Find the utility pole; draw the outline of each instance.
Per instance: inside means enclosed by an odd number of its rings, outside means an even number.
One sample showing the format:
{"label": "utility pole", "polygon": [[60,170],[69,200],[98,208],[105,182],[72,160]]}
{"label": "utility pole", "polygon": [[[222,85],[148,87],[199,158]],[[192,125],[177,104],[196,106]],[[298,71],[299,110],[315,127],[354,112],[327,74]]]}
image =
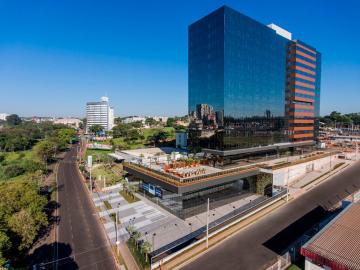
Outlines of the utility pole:
{"label": "utility pole", "polygon": [[332,167],[332,153],[330,153],[330,171]]}
{"label": "utility pole", "polygon": [[289,184],[290,172],[290,168],[288,167],[287,179],[286,188],[286,202],[290,201],[289,200]]}
{"label": "utility pole", "polygon": [[208,249],[208,243],[209,227],[209,199],[208,197],[207,204],[207,209],[206,224],[206,249]]}
{"label": "utility pole", "polygon": [[92,173],[91,175],[92,169],[92,156],[89,155],[88,158],[87,165],[88,163],[90,178],[90,191],[92,194]]}
{"label": "utility pole", "polygon": [[90,166],[90,192],[92,193],[93,188],[92,187],[92,176],[91,172],[92,170]]}

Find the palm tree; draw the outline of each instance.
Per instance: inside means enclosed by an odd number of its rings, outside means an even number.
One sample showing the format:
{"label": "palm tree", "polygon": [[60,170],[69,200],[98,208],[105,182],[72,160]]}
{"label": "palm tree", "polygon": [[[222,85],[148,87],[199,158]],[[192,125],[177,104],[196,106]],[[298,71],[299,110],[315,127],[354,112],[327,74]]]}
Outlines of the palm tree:
{"label": "palm tree", "polygon": [[130,237],[132,237],[136,230],[134,226],[133,225],[129,225],[128,227],[127,225],[127,230],[130,235]]}
{"label": "palm tree", "polygon": [[139,231],[136,230],[134,231],[132,236],[136,244],[137,249],[138,247],[138,242],[140,239],[142,235],[141,234]]}
{"label": "palm tree", "polygon": [[146,264],[148,261],[148,254],[151,250],[151,245],[147,240],[143,242],[141,246],[141,252],[145,254]]}

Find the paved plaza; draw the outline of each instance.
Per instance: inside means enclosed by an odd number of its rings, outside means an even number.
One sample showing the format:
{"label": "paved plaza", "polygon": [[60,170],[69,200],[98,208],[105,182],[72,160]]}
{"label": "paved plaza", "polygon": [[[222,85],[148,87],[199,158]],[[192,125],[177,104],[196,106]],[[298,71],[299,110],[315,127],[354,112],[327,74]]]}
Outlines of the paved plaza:
{"label": "paved plaza", "polygon": [[[132,224],[142,235],[142,239],[150,241],[153,251],[176,240],[184,236],[201,227],[206,225],[206,212],[183,220],[168,212],[155,203],[149,200],[140,194],[136,194],[140,201],[130,204],[119,193],[121,186],[116,186],[104,192],[98,192],[93,194],[93,199],[96,206],[99,211],[99,215],[103,221],[105,230],[111,243],[115,244],[116,238],[115,224],[110,215],[118,212],[120,223],[118,227],[118,239],[125,242],[129,237],[126,227]],[[253,194],[249,194],[249,196],[245,196],[238,200],[231,203],[211,210],[210,214],[209,223],[227,214],[259,197],[258,195]],[[113,208],[109,210],[105,207],[104,201],[108,201]]]}

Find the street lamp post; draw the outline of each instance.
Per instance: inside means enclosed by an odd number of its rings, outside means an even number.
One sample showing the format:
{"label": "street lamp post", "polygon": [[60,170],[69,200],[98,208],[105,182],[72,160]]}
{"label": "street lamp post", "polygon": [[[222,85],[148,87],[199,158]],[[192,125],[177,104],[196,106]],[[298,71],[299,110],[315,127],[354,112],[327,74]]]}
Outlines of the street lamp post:
{"label": "street lamp post", "polygon": [[156,233],[153,233],[152,238],[152,246],[154,252],[155,249],[155,239]]}
{"label": "street lamp post", "polygon": [[91,174],[92,170],[91,165],[89,169],[89,172],[90,176],[89,174],[90,182],[90,192],[92,193],[93,188],[92,187],[92,172]]}

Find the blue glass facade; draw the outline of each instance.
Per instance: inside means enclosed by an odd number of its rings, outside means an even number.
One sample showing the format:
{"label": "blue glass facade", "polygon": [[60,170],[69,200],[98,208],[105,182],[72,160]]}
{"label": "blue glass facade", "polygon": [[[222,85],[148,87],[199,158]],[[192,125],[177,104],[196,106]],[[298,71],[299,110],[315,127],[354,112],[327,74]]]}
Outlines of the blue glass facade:
{"label": "blue glass facade", "polygon": [[230,8],[224,6],[189,26],[189,114],[192,121],[189,130],[190,145],[220,150],[227,150],[262,146],[289,141],[287,126],[286,103],[286,70],[287,48],[289,40],[279,35],[272,29]]}

